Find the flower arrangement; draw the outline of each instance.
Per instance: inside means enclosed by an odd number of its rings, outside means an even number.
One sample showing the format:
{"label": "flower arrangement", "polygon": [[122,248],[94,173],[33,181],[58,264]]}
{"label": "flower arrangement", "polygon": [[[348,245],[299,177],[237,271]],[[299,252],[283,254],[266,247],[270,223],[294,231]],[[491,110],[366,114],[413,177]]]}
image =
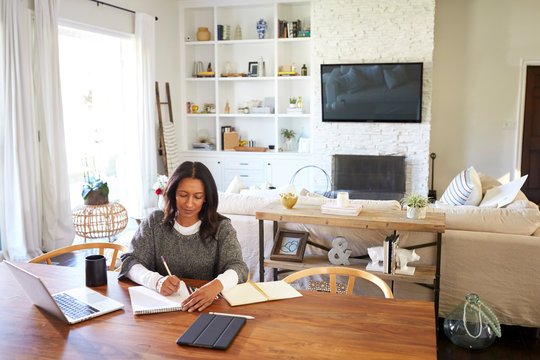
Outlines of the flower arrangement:
{"label": "flower arrangement", "polygon": [[401,199],[401,204],[404,206],[416,208],[422,208],[427,206],[429,202],[427,198],[419,194],[414,193],[410,193],[405,195],[405,197]]}
{"label": "flower arrangement", "polygon": [[168,181],[168,177],[165,175],[158,175],[157,180],[152,187],[155,192],[158,196],[163,194],[164,193],[167,186]]}

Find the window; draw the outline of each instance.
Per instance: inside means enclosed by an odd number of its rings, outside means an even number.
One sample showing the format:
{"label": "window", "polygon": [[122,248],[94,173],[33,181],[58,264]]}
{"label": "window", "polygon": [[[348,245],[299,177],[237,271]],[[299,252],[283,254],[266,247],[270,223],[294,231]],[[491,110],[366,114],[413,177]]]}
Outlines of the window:
{"label": "window", "polygon": [[71,25],[59,27],[59,57],[67,157],[70,182],[70,191],[72,208],[82,203],[81,193],[85,171],[95,171],[110,185],[109,201],[120,200],[125,196],[124,166],[127,162],[122,160],[126,152],[125,143],[128,139],[124,136],[126,127],[135,125],[136,94],[135,89],[136,74],[135,69],[135,41],[133,36],[128,34],[110,33],[95,29],[87,28],[83,29]]}

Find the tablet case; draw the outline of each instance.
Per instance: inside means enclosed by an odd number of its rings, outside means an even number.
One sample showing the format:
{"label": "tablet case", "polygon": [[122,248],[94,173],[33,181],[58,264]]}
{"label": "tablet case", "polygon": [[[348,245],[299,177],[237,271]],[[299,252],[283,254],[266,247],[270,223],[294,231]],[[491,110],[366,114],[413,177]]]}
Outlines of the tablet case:
{"label": "tablet case", "polygon": [[177,340],[178,345],[210,348],[217,349],[227,349],[230,344],[238,332],[246,322],[246,318],[219,315],[201,314],[191,326]]}

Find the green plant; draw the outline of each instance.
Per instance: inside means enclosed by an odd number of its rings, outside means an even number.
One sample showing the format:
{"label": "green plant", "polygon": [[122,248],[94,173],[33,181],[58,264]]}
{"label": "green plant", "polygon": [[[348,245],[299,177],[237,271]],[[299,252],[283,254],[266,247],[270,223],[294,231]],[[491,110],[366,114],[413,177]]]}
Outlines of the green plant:
{"label": "green plant", "polygon": [[297,101],[296,97],[292,97],[294,98],[290,98],[289,101],[290,104],[296,104],[297,102]]}
{"label": "green plant", "polygon": [[87,199],[91,191],[100,191],[102,195],[106,197],[109,193],[109,189],[107,183],[100,179],[86,173],[85,174],[85,184],[83,184],[83,188],[82,193],[83,200]]}
{"label": "green plant", "polygon": [[95,169],[95,162],[93,159],[92,162],[93,174],[90,174],[88,162],[88,158],[89,157],[85,156],[82,161],[85,169],[84,174],[84,182],[82,192],[82,196],[83,200],[86,200],[92,191],[100,191],[103,196],[107,197],[109,193],[109,189],[107,183],[101,179],[99,175]]}
{"label": "green plant", "polygon": [[283,129],[281,130],[281,134],[285,139],[289,140],[292,139],[296,137],[296,135],[295,131],[291,129],[292,130],[287,129]]}
{"label": "green plant", "polygon": [[414,208],[422,208],[427,206],[429,202],[427,198],[419,194],[415,193],[408,193],[400,201],[402,205]]}

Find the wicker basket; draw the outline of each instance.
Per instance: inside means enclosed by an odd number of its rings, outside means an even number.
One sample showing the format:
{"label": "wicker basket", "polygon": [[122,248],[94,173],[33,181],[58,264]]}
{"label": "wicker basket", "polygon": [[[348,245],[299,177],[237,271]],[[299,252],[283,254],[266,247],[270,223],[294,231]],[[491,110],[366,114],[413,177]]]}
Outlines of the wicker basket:
{"label": "wicker basket", "polygon": [[118,234],[126,228],[128,221],[128,215],[126,210],[120,203],[114,202],[102,205],[85,205],[77,207],[73,210],[72,218],[76,234],[86,239],[109,238]]}

